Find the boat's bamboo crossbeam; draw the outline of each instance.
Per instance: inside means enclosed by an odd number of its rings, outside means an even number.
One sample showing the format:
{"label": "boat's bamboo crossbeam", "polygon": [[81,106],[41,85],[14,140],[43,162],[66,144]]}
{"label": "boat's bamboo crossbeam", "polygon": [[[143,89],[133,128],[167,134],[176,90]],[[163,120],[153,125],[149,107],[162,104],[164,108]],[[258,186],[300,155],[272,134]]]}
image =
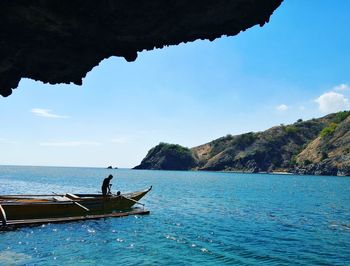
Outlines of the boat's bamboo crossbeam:
{"label": "boat's bamboo crossbeam", "polygon": [[7,220],[6,213],[2,206],[0,204],[0,209],[1,217],[2,225],[6,226],[5,225],[7,224]]}
{"label": "boat's bamboo crossbeam", "polygon": [[77,202],[73,201],[73,205],[74,204],[79,207],[83,209],[88,212],[90,212],[90,209],[89,209],[81,204]]}

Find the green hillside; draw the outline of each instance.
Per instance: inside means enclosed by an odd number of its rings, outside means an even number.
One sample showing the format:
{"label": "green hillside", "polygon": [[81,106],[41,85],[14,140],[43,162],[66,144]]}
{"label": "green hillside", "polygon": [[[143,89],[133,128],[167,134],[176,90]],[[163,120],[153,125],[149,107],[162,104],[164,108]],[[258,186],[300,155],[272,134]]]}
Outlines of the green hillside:
{"label": "green hillside", "polygon": [[262,132],[251,132],[235,136],[229,135],[190,149],[182,147],[178,145],[162,143],[150,150],[146,157],[136,169],[196,170],[222,171],[265,172],[289,172],[299,174],[338,175],[350,175],[350,111],[345,111],[328,115],[321,118],[305,121],[299,120],[293,124],[276,126]]}

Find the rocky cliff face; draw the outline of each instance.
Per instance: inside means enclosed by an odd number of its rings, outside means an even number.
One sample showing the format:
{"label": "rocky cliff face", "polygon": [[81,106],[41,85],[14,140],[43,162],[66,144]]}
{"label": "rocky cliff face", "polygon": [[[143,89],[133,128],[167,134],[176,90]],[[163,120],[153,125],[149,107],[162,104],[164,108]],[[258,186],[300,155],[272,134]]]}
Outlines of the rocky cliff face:
{"label": "rocky cliff face", "polygon": [[334,118],[332,122],[326,127],[323,130],[319,136],[308,144],[304,150],[296,156],[296,167],[291,171],[301,174],[316,174],[339,175],[350,175],[350,116],[346,117],[338,114],[338,118]]}
{"label": "rocky cliff face", "polygon": [[263,132],[251,133],[235,136],[230,135],[206,144],[208,153],[204,157],[197,152],[203,148],[203,145],[192,149],[194,156],[198,159],[199,163],[197,168],[200,170],[227,170],[257,172],[266,172],[289,168],[291,165],[292,157],[300,152],[306,144],[318,136],[319,132],[330,122],[332,115],[321,119],[306,121],[300,121],[288,126],[281,125],[269,129]]}
{"label": "rocky cliff face", "polygon": [[232,36],[255,25],[264,25],[269,19],[274,10],[281,4],[282,0],[178,0],[174,1],[156,0],[146,0],[130,1],[116,0],[112,1],[76,0],[65,1],[55,0],[38,0],[32,1],[22,0],[0,1],[0,95],[9,96],[23,77],[50,83],[74,83],[81,86],[83,76],[102,60],[111,56],[118,56],[123,57],[128,61],[134,61],[137,57],[137,52],[202,39],[213,40],[223,35]]}
{"label": "rocky cliff face", "polygon": [[[262,132],[253,133],[253,132],[235,136],[228,135],[210,142],[188,150],[186,162],[192,161],[183,166],[179,161],[171,163],[174,165],[182,165],[176,170],[184,170],[191,169],[195,170],[226,171],[265,172],[281,171],[299,174],[332,175],[350,175],[350,112],[338,112],[340,113],[331,114],[321,118],[304,121],[299,120],[295,123],[291,125],[282,125],[274,127]],[[159,156],[154,156],[152,150],[143,161],[150,163],[148,164],[141,164],[144,168],[153,169],[163,169],[158,162]],[[168,160],[176,160],[176,156],[172,155]],[[165,157],[164,152],[160,158]],[[190,154],[193,160],[189,160]]]}

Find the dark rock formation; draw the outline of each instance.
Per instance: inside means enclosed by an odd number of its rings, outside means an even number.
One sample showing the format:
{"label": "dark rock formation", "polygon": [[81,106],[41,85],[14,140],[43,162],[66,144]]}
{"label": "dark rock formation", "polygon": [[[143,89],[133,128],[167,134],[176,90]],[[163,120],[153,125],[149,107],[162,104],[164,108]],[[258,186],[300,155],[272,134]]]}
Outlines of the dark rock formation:
{"label": "dark rock formation", "polygon": [[[294,168],[290,169],[294,174],[309,175],[337,175],[338,173],[338,169],[333,165],[332,164],[331,160],[326,160],[328,161],[324,161],[317,163],[306,165],[298,165]],[[344,175],[348,175],[345,173],[341,174]]]}
{"label": "dark rock formation", "polygon": [[142,161],[140,165],[137,166],[133,169],[142,169],[165,170],[188,170],[192,168],[197,164],[193,156],[191,151],[187,148],[183,147],[179,145],[163,143],[160,144],[151,149],[146,156]]}
{"label": "dark rock formation", "polygon": [[5,96],[11,95],[13,89],[17,87],[21,78],[25,77],[51,84],[72,82],[81,86],[83,76],[102,60],[111,56],[122,56],[128,61],[134,61],[137,57],[137,52],[202,39],[213,40],[223,35],[232,36],[257,24],[261,26],[268,21],[273,11],[281,4],[282,0],[178,0],[174,1],[152,0],[125,1],[121,0],[110,1],[76,0],[65,1],[54,0],[2,0],[0,4],[0,95]]}
{"label": "dark rock formation", "polygon": [[[266,172],[289,172],[297,174],[324,175],[341,175],[350,176],[350,112],[344,112],[334,113],[318,119],[313,119],[306,121],[299,120],[295,123],[291,125],[282,125],[274,127],[262,132],[244,134],[235,136],[229,135],[191,149],[186,156],[194,158],[194,167],[190,164],[182,165],[182,162],[176,157],[167,157],[167,164],[178,167],[172,169],[183,170],[189,169],[196,170],[221,171]],[[143,169],[162,169],[162,157],[152,149],[147,156],[142,162]]]}

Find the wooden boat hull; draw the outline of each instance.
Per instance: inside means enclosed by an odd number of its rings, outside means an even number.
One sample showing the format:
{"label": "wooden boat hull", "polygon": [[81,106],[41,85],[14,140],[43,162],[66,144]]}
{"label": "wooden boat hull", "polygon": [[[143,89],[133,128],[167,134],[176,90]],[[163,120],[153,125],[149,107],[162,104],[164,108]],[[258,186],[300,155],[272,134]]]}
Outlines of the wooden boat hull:
{"label": "wooden boat hull", "polygon": [[117,195],[103,196],[99,194],[80,194],[72,195],[76,198],[70,199],[66,197],[62,197],[63,200],[57,200],[58,197],[53,197],[50,199],[28,198],[22,198],[14,196],[0,197],[0,203],[6,215],[7,220],[16,220],[37,219],[63,217],[71,217],[89,215],[108,214],[106,213],[120,212],[128,210],[140,200],[145,195],[151,190],[151,186],[149,189],[142,191],[116,196]]}
{"label": "wooden boat hull", "polygon": [[94,220],[104,218],[116,218],[128,216],[133,215],[146,215],[150,213],[150,211],[143,208],[132,208],[127,211],[110,213],[104,214],[91,215],[77,216],[69,217],[47,218],[37,219],[15,220],[10,220],[4,225],[0,225],[0,231],[9,231],[14,230],[21,227],[32,226],[38,226],[43,224],[52,223],[58,223],[77,222],[81,221]]}

